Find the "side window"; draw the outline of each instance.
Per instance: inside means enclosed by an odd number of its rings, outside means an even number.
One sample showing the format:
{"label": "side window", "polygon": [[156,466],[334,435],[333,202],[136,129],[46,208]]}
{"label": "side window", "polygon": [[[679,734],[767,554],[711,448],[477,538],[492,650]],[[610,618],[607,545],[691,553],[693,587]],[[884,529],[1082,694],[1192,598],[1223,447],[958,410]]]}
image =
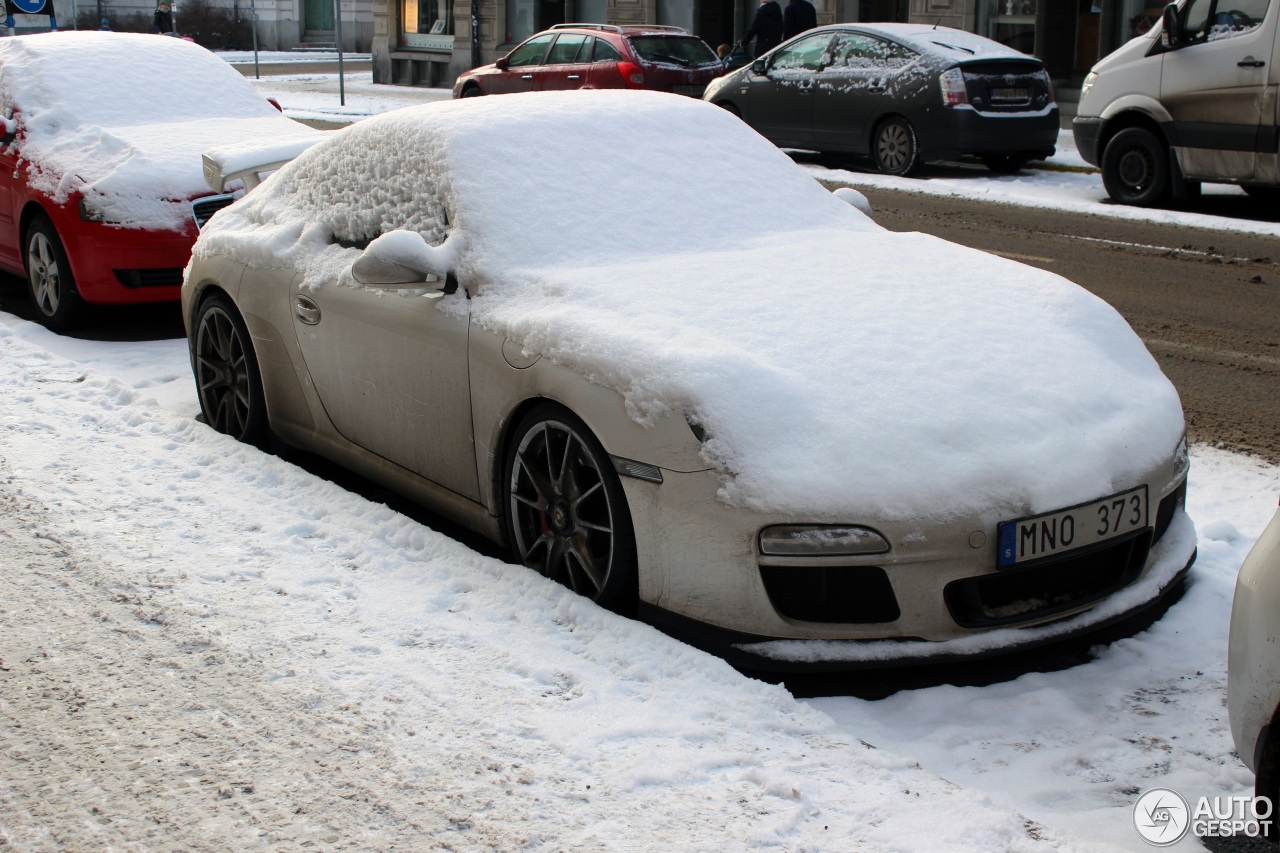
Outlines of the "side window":
{"label": "side window", "polygon": [[862,34],[846,34],[835,47],[831,66],[838,68],[876,69],[896,68],[909,63],[917,56],[914,52],[898,44]]}
{"label": "side window", "polygon": [[555,43],[548,55],[545,64],[552,65],[570,64],[575,62],[583,46],[589,39],[587,35],[573,34],[561,34],[557,38]]}
{"label": "side window", "polygon": [[542,59],[548,46],[554,37],[553,33],[533,37],[516,48],[508,56],[508,67],[518,67],[542,64]]}
{"label": "side window", "polygon": [[1216,41],[1241,35],[1254,30],[1261,26],[1269,7],[1269,0],[1219,0],[1215,3],[1210,0],[1191,0],[1182,10],[1179,16],[1182,28],[1181,39],[1184,43],[1192,44]]}
{"label": "side window", "polygon": [[598,38],[594,40],[594,49],[592,53],[592,62],[616,62],[621,61],[622,57],[615,47],[611,44],[603,39]]}
{"label": "side window", "polygon": [[832,38],[830,33],[808,37],[775,53],[770,66],[771,70],[795,70],[818,71],[823,67]]}

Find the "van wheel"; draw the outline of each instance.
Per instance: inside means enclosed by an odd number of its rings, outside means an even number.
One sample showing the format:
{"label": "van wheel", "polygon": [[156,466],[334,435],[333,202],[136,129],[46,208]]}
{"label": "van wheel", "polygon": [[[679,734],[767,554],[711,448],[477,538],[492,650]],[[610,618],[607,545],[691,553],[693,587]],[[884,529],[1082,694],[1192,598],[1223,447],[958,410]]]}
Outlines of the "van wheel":
{"label": "van wheel", "polygon": [[1120,132],[1107,143],[1102,160],[1102,172],[1104,185],[1110,197],[1120,203],[1144,207],[1158,206],[1166,201],[1170,188],[1170,169],[1168,155],[1164,145],[1152,132],[1140,127],[1131,127]]}

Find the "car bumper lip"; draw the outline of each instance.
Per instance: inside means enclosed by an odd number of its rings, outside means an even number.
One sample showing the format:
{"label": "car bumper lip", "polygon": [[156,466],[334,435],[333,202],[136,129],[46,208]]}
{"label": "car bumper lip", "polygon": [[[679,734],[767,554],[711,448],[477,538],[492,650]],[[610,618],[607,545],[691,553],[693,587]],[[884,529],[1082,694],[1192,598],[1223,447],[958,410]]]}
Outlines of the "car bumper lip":
{"label": "car bumper lip", "polygon": [[1000,628],[937,641],[912,638],[848,640],[812,639],[778,639],[750,636],[695,622],[650,605],[641,605],[643,619],[697,646],[721,655],[734,666],[756,671],[789,672],[829,672],[971,662],[1013,654],[1103,632],[1160,611],[1176,600],[1181,590],[1180,580],[1187,574],[1196,556],[1196,527],[1185,512],[1180,512],[1160,542],[1153,546],[1151,564],[1140,579],[1084,611],[1033,626]]}
{"label": "car bumper lip", "polygon": [[982,112],[972,109],[953,109],[942,114],[940,122],[946,125],[945,133],[921,133],[922,140],[937,140],[941,143],[931,147],[922,141],[926,156],[947,158],[976,153],[1034,153],[1050,156],[1056,147],[1060,124],[1058,107],[1054,106],[1041,111],[1024,113],[1004,113]]}
{"label": "car bumper lip", "polygon": [[1073,136],[1078,151],[1084,161],[1095,166],[1099,165],[1098,141],[1101,133],[1103,121],[1101,118],[1075,116],[1072,125]]}

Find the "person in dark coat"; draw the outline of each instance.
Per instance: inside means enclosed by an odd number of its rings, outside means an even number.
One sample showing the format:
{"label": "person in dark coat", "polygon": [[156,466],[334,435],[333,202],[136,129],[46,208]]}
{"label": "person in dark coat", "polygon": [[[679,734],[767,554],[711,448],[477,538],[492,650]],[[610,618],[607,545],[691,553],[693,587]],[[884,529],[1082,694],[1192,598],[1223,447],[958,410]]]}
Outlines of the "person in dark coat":
{"label": "person in dark coat", "polygon": [[741,40],[744,45],[755,38],[753,56],[758,58],[782,42],[783,34],[783,18],[781,9],[776,0],[762,0],[751,24]]}
{"label": "person in dark coat", "polygon": [[166,34],[173,31],[173,23],[172,14],[167,3],[160,2],[154,14],[154,22],[157,33]]}
{"label": "person in dark coat", "polygon": [[816,10],[809,0],[790,0],[784,12],[784,39],[788,39],[817,26]]}

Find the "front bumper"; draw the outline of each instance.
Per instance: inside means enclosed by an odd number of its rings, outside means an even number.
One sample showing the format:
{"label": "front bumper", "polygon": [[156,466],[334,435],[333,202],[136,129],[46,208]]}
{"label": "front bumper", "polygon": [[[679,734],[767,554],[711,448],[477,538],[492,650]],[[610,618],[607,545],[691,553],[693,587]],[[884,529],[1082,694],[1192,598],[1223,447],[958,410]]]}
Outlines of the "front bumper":
{"label": "front bumper", "polygon": [[1228,651],[1228,676],[1227,699],[1232,736],[1241,760],[1257,773],[1263,732],[1269,728],[1280,704],[1280,606],[1280,512],[1277,512],[1245,560],[1237,577],[1231,616]]}
{"label": "front bumper", "polygon": [[1096,166],[1100,165],[1100,157],[1099,142],[1103,125],[1103,119],[1096,117],[1082,117],[1078,116],[1073,119],[1072,126],[1073,135],[1078,152],[1087,163]]}

